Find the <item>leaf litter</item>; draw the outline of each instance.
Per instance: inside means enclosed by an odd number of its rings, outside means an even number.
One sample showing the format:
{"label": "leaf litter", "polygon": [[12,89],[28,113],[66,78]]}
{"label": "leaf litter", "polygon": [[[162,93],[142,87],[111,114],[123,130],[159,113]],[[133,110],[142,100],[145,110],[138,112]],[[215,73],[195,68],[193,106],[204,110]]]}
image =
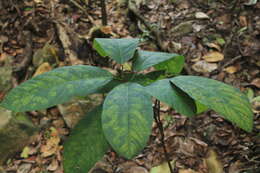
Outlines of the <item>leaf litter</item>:
{"label": "leaf litter", "polygon": [[[260,22],[256,11],[260,9],[259,2],[238,3],[234,8],[239,8],[242,12],[238,15],[236,10],[232,10],[233,5],[223,1],[210,2],[200,1],[196,2],[187,0],[179,1],[162,1],[153,0],[149,1],[136,1],[139,12],[150,23],[161,31],[164,44],[167,45],[167,50],[185,55],[189,73],[193,75],[201,75],[224,81],[243,90],[249,87],[254,91],[254,97],[259,96],[259,34]],[[70,3],[59,1],[29,1],[10,4],[8,0],[0,3],[5,7],[1,12],[0,22],[4,24],[1,29],[0,56],[0,67],[5,67],[5,59],[11,59],[11,66],[16,67],[26,58],[32,59],[37,51],[43,49],[48,42],[56,48],[46,53],[54,57],[47,66],[43,56],[38,57],[42,62],[36,66],[26,63],[24,69],[14,73],[11,79],[15,85],[31,77],[35,71],[45,72],[54,67],[72,64],[89,64],[103,66],[110,68],[104,60],[99,58],[91,48],[91,39],[95,37],[140,37],[144,40],[151,40],[142,45],[148,49],[156,50],[156,44],[152,42],[157,38],[140,22],[127,14],[127,2],[107,0],[107,6],[109,25],[102,27],[98,30],[90,33],[91,28],[100,24],[101,13],[97,2],[93,2],[90,8],[81,1],[75,0],[84,7],[88,9],[86,13]],[[230,173],[245,171],[257,172],[259,168],[259,141],[260,119],[259,106],[254,106],[255,118],[254,131],[249,135],[224,120],[212,111],[195,117],[195,124],[191,123],[189,119],[178,114],[174,110],[168,109],[162,112],[172,116],[172,121],[163,118],[166,140],[166,145],[177,172],[182,173],[192,173],[197,172],[206,173],[213,169],[219,171]],[[70,130],[66,124],[60,110],[56,108],[52,108],[47,111],[31,112],[30,115],[34,123],[42,126],[42,130],[33,143],[21,150],[19,154],[10,159],[4,167],[6,172],[37,173],[44,171],[62,173],[62,145]],[[165,160],[158,136],[159,132],[155,124],[150,141],[145,150],[128,164],[126,160],[117,156],[112,150],[104,157],[101,164],[97,164],[96,168],[108,172],[118,171],[125,172],[130,171],[148,171],[155,166],[161,165]],[[32,48],[28,47],[24,31],[30,27],[32,31]],[[0,100],[2,95],[8,91],[0,91]],[[203,67],[193,68],[196,63]],[[45,65],[49,68],[39,69]],[[235,58],[240,55],[244,58]]]}

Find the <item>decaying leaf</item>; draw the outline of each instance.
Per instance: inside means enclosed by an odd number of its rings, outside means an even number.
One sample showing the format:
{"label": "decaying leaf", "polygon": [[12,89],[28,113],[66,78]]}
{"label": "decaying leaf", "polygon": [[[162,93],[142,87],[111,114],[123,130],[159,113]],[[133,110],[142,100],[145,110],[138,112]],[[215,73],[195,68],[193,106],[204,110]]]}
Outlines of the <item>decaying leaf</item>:
{"label": "decaying leaf", "polygon": [[230,74],[232,74],[238,71],[238,70],[237,66],[230,66],[226,68],[223,70]]}
{"label": "decaying leaf", "polygon": [[213,71],[217,69],[218,67],[216,63],[209,63],[203,60],[202,60],[200,61],[199,61],[192,65],[192,69],[197,72],[206,73],[212,72]]}
{"label": "decaying leaf", "polygon": [[48,62],[44,62],[46,63],[41,64],[37,69],[33,76],[34,77],[41,74],[49,71],[53,69],[52,68],[51,66]]}
{"label": "decaying leaf", "polygon": [[213,150],[211,149],[210,151],[209,149],[208,156],[205,160],[206,164],[208,167],[209,173],[222,173],[224,172],[222,163],[218,160],[218,158],[217,153]]}
{"label": "decaying leaf", "polygon": [[211,51],[213,52],[210,52],[203,56],[202,58],[208,62],[218,62],[223,60],[224,59],[224,55],[222,53],[215,51]]}
{"label": "decaying leaf", "polygon": [[[162,164],[152,168],[150,172],[151,173],[171,173],[167,162],[166,162],[162,163]],[[171,161],[172,166],[174,163],[174,161]]]}
{"label": "decaying leaf", "polygon": [[51,128],[51,137],[48,139],[47,140],[46,144],[41,146],[40,150],[41,152],[42,157],[48,157],[54,154],[58,151],[59,151],[60,147],[59,145],[60,141],[60,136],[59,138],[58,133],[56,129],[55,128]]}
{"label": "decaying leaf", "polygon": [[209,19],[209,16],[206,14],[202,12],[196,12],[195,15],[196,18],[199,19]]}

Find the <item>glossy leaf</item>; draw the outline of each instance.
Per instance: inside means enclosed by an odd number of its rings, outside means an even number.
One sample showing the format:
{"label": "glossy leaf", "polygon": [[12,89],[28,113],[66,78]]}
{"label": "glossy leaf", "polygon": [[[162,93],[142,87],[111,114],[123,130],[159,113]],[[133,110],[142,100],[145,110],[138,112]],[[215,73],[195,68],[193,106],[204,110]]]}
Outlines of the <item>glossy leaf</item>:
{"label": "glossy leaf", "polygon": [[253,115],[250,104],[247,97],[237,89],[233,87],[218,81],[201,77],[193,76],[177,76],[179,77],[172,78],[171,81],[173,83],[193,98],[203,104],[209,108],[214,110],[223,116],[227,119],[236,124],[241,128],[247,131],[251,131],[253,124]]}
{"label": "glossy leaf", "polygon": [[156,98],[172,107],[178,112],[184,115],[188,116],[192,116],[196,114],[196,106],[194,100],[184,92],[177,87],[171,84],[169,79],[164,79],[155,82],[150,85],[146,86],[145,89],[148,93]]}
{"label": "glossy leaf", "polygon": [[151,98],[149,95],[144,92],[144,88],[140,85],[135,83],[126,83],[118,86],[111,91],[106,98],[103,105],[102,121],[102,125],[104,133],[106,137],[110,144],[116,152],[125,157],[129,159],[137,154],[145,147],[149,137],[151,133],[152,124],[153,120],[153,114]]}
{"label": "glossy leaf", "polygon": [[177,75],[181,72],[184,66],[185,61],[184,56],[179,55],[181,56],[176,56],[176,57],[163,62],[159,64],[155,65],[155,68],[158,70],[165,70],[166,72],[167,73]]}
{"label": "glossy leaf", "polygon": [[72,97],[77,96],[84,96],[93,92],[107,83],[112,80],[112,74],[105,70],[96,67],[81,65],[76,66],[71,66],[58,68],[54,70],[35,77],[23,83],[17,87],[12,90],[5,98],[1,105],[6,108],[18,112],[43,109],[59,104],[69,101]]}
{"label": "glossy leaf", "polygon": [[[177,57],[180,56],[180,55],[172,53],[156,52],[147,51],[139,50],[136,55],[133,64],[133,69],[136,71],[141,71],[153,66],[159,64],[163,62]],[[167,69],[161,67],[162,70]]]}
{"label": "glossy leaf", "polygon": [[111,58],[117,62],[117,63],[122,64],[126,62],[132,58],[136,50],[139,43],[139,39],[114,39],[100,38],[96,38],[94,41],[94,47],[100,55],[104,57],[107,56]]}
{"label": "glossy leaf", "polygon": [[79,122],[73,130],[71,134],[64,144],[64,160],[63,164],[65,173],[86,173],[94,166],[96,162],[102,158],[105,153],[109,148],[109,145],[103,133],[101,124],[101,120],[102,106],[98,106],[93,110],[89,113],[81,120]]}

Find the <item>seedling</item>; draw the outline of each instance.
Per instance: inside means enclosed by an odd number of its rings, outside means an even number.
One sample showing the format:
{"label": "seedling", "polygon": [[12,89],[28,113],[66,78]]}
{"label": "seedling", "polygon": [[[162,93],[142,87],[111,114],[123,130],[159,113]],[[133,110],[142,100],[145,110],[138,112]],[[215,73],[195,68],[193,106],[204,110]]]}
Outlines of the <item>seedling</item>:
{"label": "seedling", "polygon": [[[184,57],[180,55],[172,53],[154,52],[137,49],[139,44],[139,39],[109,39],[97,38],[94,42],[94,47],[101,56],[111,58],[123,67],[128,62],[132,63],[130,71],[119,68],[119,74],[114,76],[109,72],[98,67],[82,65],[62,67],[35,77],[23,83],[19,86],[13,89],[5,98],[1,105],[6,108],[18,112],[45,109],[68,101],[75,96],[85,96],[90,94],[103,92],[107,93],[104,102],[83,118],[73,130],[69,138],[64,145],[64,167],[65,173],[86,173],[104,154],[111,147],[121,156],[130,159],[137,155],[146,145],[151,132],[154,115],[154,111],[152,107],[152,97],[157,98],[157,106],[159,100],[167,104],[181,114],[191,117],[196,115],[198,111],[202,111],[206,107],[217,112],[225,118],[238,126],[248,132],[252,131],[253,119],[253,115],[248,98],[237,89],[218,81],[202,77],[178,75],[182,70],[184,63]],[[153,66],[154,71],[144,74],[143,71]],[[155,116],[155,121],[160,121],[160,118]]]}

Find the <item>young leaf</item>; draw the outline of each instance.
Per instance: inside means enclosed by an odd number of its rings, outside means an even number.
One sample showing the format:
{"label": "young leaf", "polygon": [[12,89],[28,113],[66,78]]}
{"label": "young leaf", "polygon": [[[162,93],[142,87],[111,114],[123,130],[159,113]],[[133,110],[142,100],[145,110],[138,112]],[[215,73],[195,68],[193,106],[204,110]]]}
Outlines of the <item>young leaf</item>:
{"label": "young leaf", "polygon": [[169,79],[164,79],[155,82],[145,87],[146,91],[147,92],[151,95],[155,97],[161,101],[166,103],[170,106],[172,107],[178,112],[182,114],[190,117],[196,114],[196,106],[194,100],[184,92],[175,86],[171,84]]}
{"label": "young leaf", "polygon": [[63,164],[65,173],[85,173],[89,171],[95,164],[98,160],[102,158],[105,153],[109,148],[109,145],[106,140],[102,130],[101,121],[102,106],[98,106],[93,110],[89,113],[81,120],[79,122],[73,130],[67,141],[65,142],[64,147],[64,160]]}
{"label": "young leaf", "polygon": [[114,39],[100,38],[96,38],[94,41],[94,47],[100,55],[104,57],[107,56],[111,58],[117,62],[117,63],[122,64],[126,62],[132,58],[136,50],[139,43],[139,39]]}
{"label": "young leaf", "polygon": [[145,147],[151,131],[153,119],[153,114],[151,98],[148,94],[144,92],[144,88],[140,85],[135,83],[126,83],[118,86],[111,91],[106,98],[103,105],[102,121],[102,125],[105,136],[108,141],[115,151],[121,155],[129,159],[136,155],[138,153]]}
{"label": "young leaf", "polygon": [[89,94],[93,92],[112,80],[112,74],[105,70],[96,67],[81,65],[71,66],[58,68],[54,70],[35,77],[23,83],[17,87],[12,90],[5,98],[1,105],[6,108],[17,112],[21,112],[26,111],[43,109],[68,101],[75,96],[80,96]]}
{"label": "young leaf", "polygon": [[[147,69],[147,68],[163,62],[177,57],[180,56],[180,55],[172,53],[156,52],[147,51],[139,50],[136,55],[135,59],[133,63],[133,69],[136,71],[141,71]],[[160,65],[160,69],[166,70],[165,69],[167,68],[162,68]],[[178,68],[177,66],[176,68]]]}
{"label": "young leaf", "polygon": [[184,56],[176,56],[175,58],[171,59],[170,59],[159,64],[155,65],[155,68],[158,70],[166,70],[166,73],[175,74],[173,75],[178,75],[182,70],[184,66],[185,61]]}
{"label": "young leaf", "polygon": [[177,76],[179,77],[171,78],[171,82],[181,89],[193,98],[203,104],[209,108],[214,110],[225,117],[227,119],[236,124],[241,128],[249,132],[252,130],[253,122],[253,115],[250,104],[247,97],[237,89],[233,87],[218,81],[201,77],[193,76]]}

